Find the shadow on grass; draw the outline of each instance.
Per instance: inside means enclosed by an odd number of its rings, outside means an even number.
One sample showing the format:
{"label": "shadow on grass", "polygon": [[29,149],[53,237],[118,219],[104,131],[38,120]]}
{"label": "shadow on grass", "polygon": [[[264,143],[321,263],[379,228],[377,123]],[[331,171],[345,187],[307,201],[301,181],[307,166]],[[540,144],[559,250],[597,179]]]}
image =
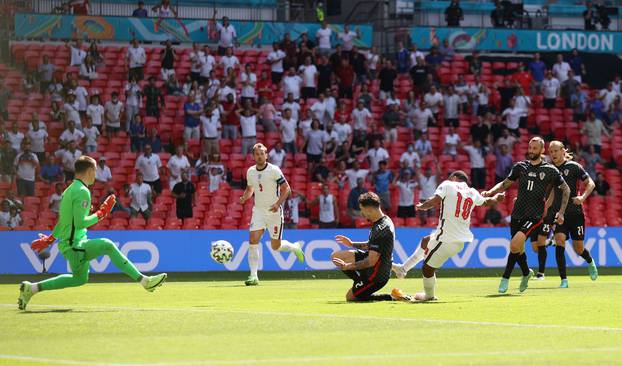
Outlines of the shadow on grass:
{"label": "shadow on grass", "polygon": [[23,315],[47,314],[52,314],[57,313],[61,314],[68,313],[83,313],[87,314],[94,313],[107,313],[114,312],[111,310],[85,310],[65,309],[43,309],[39,310],[28,310],[19,312],[18,314]]}
{"label": "shadow on grass", "polygon": [[518,297],[521,295],[517,294],[505,293],[507,294],[491,294],[483,296],[479,296],[479,297],[488,298],[494,298],[513,297]]}

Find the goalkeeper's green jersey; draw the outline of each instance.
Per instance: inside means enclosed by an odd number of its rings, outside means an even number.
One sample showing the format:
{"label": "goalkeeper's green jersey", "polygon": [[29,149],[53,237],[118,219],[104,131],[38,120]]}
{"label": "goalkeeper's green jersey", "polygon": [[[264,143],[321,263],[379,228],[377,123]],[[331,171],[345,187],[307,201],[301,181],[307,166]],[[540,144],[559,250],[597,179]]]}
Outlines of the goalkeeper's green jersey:
{"label": "goalkeeper's green jersey", "polygon": [[87,186],[81,180],[75,179],[63,192],[60,204],[58,222],[54,228],[52,235],[59,240],[59,248],[62,254],[70,249],[81,250],[87,232],[87,228],[97,223],[98,219],[96,214],[89,215],[91,207],[91,195]]}

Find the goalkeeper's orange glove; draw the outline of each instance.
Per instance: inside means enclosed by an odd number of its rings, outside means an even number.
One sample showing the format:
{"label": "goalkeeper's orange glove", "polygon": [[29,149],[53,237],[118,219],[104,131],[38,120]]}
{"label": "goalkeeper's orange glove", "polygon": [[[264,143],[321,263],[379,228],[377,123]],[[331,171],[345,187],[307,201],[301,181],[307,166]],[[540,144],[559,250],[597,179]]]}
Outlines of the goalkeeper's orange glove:
{"label": "goalkeeper's orange glove", "polygon": [[100,207],[96,214],[99,220],[101,220],[110,214],[110,213],[116,202],[116,198],[114,194],[110,195],[109,195]]}
{"label": "goalkeeper's orange glove", "polygon": [[39,239],[36,239],[31,242],[31,248],[38,253],[44,250],[53,244],[56,239],[51,235],[48,236],[43,234],[39,233]]}

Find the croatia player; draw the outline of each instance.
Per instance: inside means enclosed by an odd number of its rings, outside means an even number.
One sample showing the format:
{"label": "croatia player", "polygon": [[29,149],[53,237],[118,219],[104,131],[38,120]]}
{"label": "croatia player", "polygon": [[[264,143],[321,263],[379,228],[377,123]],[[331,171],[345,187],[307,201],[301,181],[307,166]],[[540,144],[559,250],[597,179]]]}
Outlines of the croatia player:
{"label": "croatia player", "polygon": [[439,268],[450,258],[463,250],[465,242],[470,243],[473,239],[473,235],[470,229],[471,211],[476,206],[489,206],[504,199],[504,193],[498,194],[490,198],[484,198],[476,189],[469,187],[467,174],[462,171],[454,171],[448,179],[438,186],[433,196],[424,202],[417,204],[416,209],[420,211],[426,211],[440,204],[439,223],[437,229],[429,236],[422,239],[421,247],[410,257],[404,265],[393,265],[393,269],[401,278],[417,263],[425,257],[423,269],[423,279],[424,293],[418,293],[414,296],[416,301],[423,301],[436,300],[435,293],[435,286],[436,282],[435,271]]}
{"label": "croatia player", "polygon": [[267,162],[267,149],[262,143],[258,143],[253,146],[252,155],[256,165],[250,167],[247,171],[247,187],[240,199],[240,203],[244,203],[254,195],[255,199],[250,226],[250,232],[248,260],[251,273],[245,282],[247,286],[259,285],[257,273],[259,262],[260,241],[266,228],[270,232],[272,249],[284,252],[294,252],[299,262],[304,262],[304,255],[301,249],[302,242],[292,243],[282,239],[282,233],[284,222],[282,205],[290,194],[291,190],[279,167]]}

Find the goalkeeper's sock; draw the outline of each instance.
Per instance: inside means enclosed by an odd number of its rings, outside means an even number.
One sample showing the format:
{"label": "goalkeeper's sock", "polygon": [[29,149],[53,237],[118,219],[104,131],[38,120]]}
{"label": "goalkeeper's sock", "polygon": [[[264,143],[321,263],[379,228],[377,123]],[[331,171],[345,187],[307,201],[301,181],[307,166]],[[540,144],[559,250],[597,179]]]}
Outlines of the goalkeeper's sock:
{"label": "goalkeeper's sock", "polygon": [[144,287],[146,287],[146,286],[148,282],[148,276],[145,276],[143,275],[140,280],[140,284]]}
{"label": "goalkeeper's sock", "polygon": [[40,291],[38,283],[32,283],[31,286],[31,291],[34,295],[35,294]]}
{"label": "goalkeeper's sock", "polygon": [[281,240],[281,244],[278,250],[280,252],[292,252],[299,248],[297,246],[297,245],[286,240]]}
{"label": "goalkeeper's sock", "polygon": [[433,299],[435,296],[435,291],[436,277],[434,274],[434,276],[427,278],[428,277],[423,277],[423,283],[425,295],[426,299]]}
{"label": "goalkeeper's sock", "polygon": [[259,262],[259,244],[250,244],[249,247],[248,260],[250,271],[250,275],[254,277],[257,277],[257,273]]}
{"label": "goalkeeper's sock", "polygon": [[403,265],[403,269],[407,272],[419,263],[424,258],[425,254],[425,250],[420,247],[422,246],[419,246],[411,256],[405,261]]}

